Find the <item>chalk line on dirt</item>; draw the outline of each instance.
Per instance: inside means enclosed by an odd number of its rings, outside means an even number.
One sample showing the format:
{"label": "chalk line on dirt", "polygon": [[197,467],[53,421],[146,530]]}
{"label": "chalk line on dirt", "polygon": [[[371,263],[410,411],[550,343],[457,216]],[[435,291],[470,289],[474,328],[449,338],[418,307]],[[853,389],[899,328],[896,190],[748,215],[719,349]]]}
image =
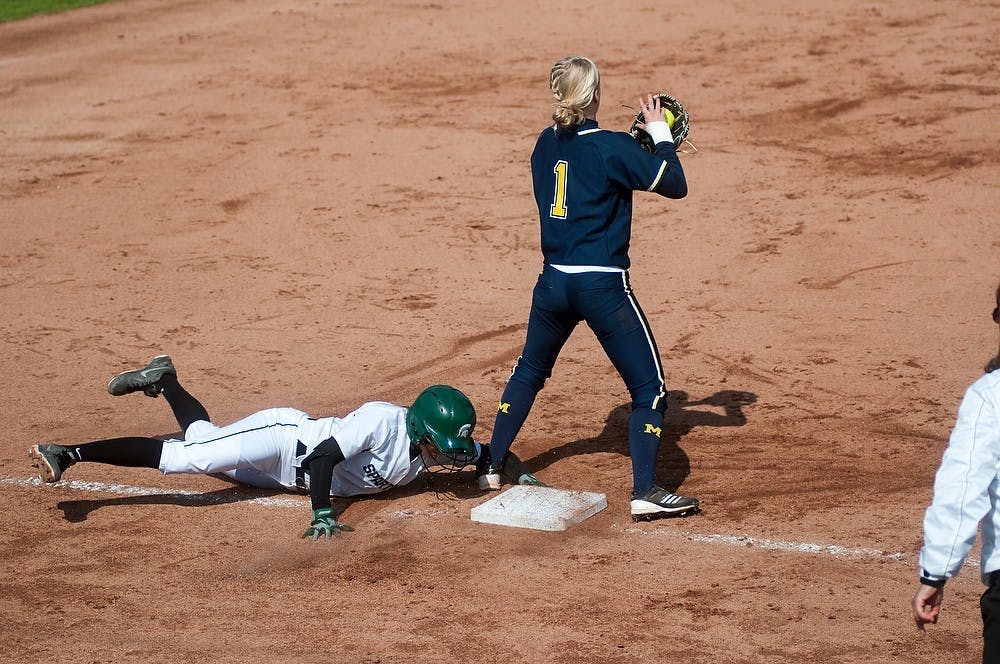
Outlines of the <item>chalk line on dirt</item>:
{"label": "chalk line on dirt", "polygon": [[837,545],[777,540],[741,535],[706,534],[683,531],[660,530],[650,531],[634,527],[621,529],[628,533],[639,533],[656,537],[682,538],[694,541],[788,552],[826,555],[843,558],[876,558],[896,560],[904,560],[910,558],[909,554],[898,552],[889,552],[873,548],[859,547],[848,547]]}
{"label": "chalk line on dirt", "polygon": [[[210,493],[177,489],[166,489],[74,480],[64,480],[54,483],[43,482],[39,477],[26,478],[6,477],[0,476],[0,484],[12,484],[24,486],[36,486],[46,488],[57,488],[81,491],[108,493],[125,496],[162,495],[183,497],[193,503],[216,504],[233,502],[232,495],[225,497]],[[273,497],[265,496],[251,497],[238,502],[275,507],[300,507],[308,505],[308,500],[289,497]]]}
{"label": "chalk line on dirt", "polygon": [[[888,552],[872,548],[777,540],[741,535],[707,534],[663,529],[649,530],[637,527],[621,528],[623,533],[657,537],[669,537],[707,543],[845,558],[887,559],[901,561],[910,559],[915,556],[899,552]],[[226,498],[210,493],[177,489],[167,489],[75,480],[65,480],[55,483],[45,483],[39,477],[24,478],[0,476],[0,484],[68,489],[76,491],[96,492],[127,496],[157,495],[180,496],[194,503],[212,504],[233,502],[232,497]],[[300,508],[309,504],[306,498],[257,496],[239,502],[272,507]],[[421,511],[407,510],[403,513],[406,517],[416,515]],[[966,565],[977,565],[978,561],[969,559]]]}

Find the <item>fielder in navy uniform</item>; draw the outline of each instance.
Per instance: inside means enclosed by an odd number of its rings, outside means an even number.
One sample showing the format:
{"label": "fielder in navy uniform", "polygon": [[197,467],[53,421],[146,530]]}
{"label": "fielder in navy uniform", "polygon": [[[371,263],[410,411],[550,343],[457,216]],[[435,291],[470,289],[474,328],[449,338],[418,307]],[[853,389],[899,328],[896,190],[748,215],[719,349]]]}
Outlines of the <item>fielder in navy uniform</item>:
{"label": "fielder in navy uniform", "polygon": [[675,495],[656,483],[654,475],[666,405],[665,381],[658,349],[648,322],[630,286],[628,273],[633,191],[645,191],[678,200],[688,194],[686,181],[670,129],[654,96],[639,100],[646,130],[655,142],[655,155],[644,150],[628,133],[607,131],[598,126],[597,115],[602,98],[598,67],[586,57],[569,57],[556,62],[550,73],[550,85],[557,104],[552,116],[555,123],[541,131],[531,158],[533,188],[540,219],[543,268],[534,288],[524,347],[502,395],[489,448],[490,466],[477,480],[484,490],[501,488],[501,474],[511,445],[527,417],[537,395],[550,376],[558,354],[579,322],[586,321],[630,391],[632,410],[629,426],[629,444],[633,474],[631,513],[637,519],[697,512],[698,500]]}
{"label": "fielder in navy uniform", "polygon": [[[30,447],[29,455],[47,482],[58,482],[69,467],[80,462],[97,462],[121,466],[154,468],[166,473],[224,474],[242,483],[262,488],[309,491],[314,519],[303,537],[317,539],[353,529],[332,517],[331,495],[345,497],[377,493],[410,483],[423,472],[452,473],[480,460],[484,468],[488,457],[472,437],[477,415],[467,396],[453,387],[437,384],[422,391],[409,408],[382,402],[368,402],[344,417],[313,418],[294,408],[269,408],[222,427],[213,424],[203,405],[179,384],[172,360],[163,354],[154,358],[145,368],[123,372],[110,381],[107,389],[114,397],[140,391],[153,398],[163,393],[180,427],[184,438],[164,440],[147,437],[124,437],[74,445],[41,444]],[[522,484],[541,484],[514,459],[514,480]]]}
{"label": "fielder in navy uniform", "polygon": [[[982,662],[992,664],[1000,662],[1000,532],[1000,350],[986,366],[986,373],[968,388],[960,405],[956,422],[935,479],[933,498],[924,518],[924,543],[919,556],[920,584],[911,602],[916,626],[922,632],[926,631],[925,624],[937,622],[943,599],[945,582],[960,571],[975,541],[978,529],[982,532],[981,579],[987,587],[980,600],[984,640]],[[1000,287],[997,288],[993,320],[1000,326]]]}

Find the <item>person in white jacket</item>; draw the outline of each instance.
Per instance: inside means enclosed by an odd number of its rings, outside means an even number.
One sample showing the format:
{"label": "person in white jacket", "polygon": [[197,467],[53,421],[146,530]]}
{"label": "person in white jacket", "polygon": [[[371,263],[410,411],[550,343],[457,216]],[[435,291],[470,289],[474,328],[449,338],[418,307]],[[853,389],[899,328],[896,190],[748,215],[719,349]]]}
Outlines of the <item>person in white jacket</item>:
{"label": "person in white jacket", "polygon": [[[1000,662],[1000,548],[997,543],[1000,532],[1000,369],[1000,349],[986,367],[986,373],[968,388],[961,403],[956,422],[935,479],[933,498],[923,521],[924,543],[919,556],[920,584],[911,603],[917,629],[924,633],[926,624],[937,622],[943,599],[945,582],[959,572],[975,541],[980,525],[982,534],[981,579],[987,587],[980,600],[984,628],[983,662]],[[993,311],[993,320],[1000,325],[1000,287],[997,288],[997,307]]]}

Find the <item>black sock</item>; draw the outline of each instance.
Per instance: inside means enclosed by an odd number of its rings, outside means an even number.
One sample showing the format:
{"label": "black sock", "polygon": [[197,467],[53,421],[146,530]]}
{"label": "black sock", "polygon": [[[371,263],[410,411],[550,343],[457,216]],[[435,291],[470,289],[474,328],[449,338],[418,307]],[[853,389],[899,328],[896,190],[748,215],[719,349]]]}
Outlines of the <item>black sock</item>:
{"label": "black sock", "polygon": [[68,446],[72,455],[81,461],[104,463],[120,466],[158,468],[162,449],[162,441],[154,438],[138,437],[123,437],[92,442],[75,446]]}
{"label": "black sock", "polygon": [[171,408],[182,432],[185,432],[190,424],[196,421],[210,421],[208,413],[201,403],[184,389],[173,374],[164,374],[159,383],[163,394]]}

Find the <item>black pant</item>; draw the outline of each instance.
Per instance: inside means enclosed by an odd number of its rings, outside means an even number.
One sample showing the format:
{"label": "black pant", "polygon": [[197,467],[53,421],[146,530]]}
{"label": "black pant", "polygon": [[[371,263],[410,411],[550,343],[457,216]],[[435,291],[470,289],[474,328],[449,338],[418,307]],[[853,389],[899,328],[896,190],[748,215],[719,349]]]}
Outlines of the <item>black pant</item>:
{"label": "black pant", "polygon": [[992,582],[990,586],[982,595],[980,601],[981,612],[983,621],[983,636],[984,640],[983,651],[983,664],[1000,664],[1000,572],[993,572],[992,577]]}

